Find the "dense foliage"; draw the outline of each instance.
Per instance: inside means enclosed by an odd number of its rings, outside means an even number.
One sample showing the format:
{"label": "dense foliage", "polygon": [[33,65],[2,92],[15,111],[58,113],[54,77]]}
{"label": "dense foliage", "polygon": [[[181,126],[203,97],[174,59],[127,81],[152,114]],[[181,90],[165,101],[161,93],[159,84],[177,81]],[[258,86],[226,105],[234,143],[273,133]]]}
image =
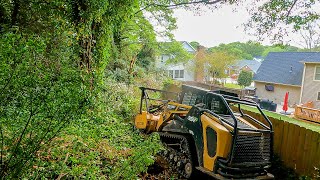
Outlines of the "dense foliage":
{"label": "dense foliage", "polygon": [[248,8],[252,16],[250,20],[247,25],[251,30],[253,28],[255,33],[254,34],[263,38],[271,38],[275,42],[279,43],[283,43],[284,37],[292,32],[296,32],[302,29],[307,28],[309,24],[314,22],[318,20],[320,16],[319,8],[320,2],[316,0],[306,0],[302,1],[296,0],[270,0],[262,2],[256,2],[256,5]]}
{"label": "dense foliage", "polygon": [[199,46],[195,56],[195,63],[189,64],[189,68],[196,72],[196,80],[200,82],[206,81],[215,84],[220,78],[224,78],[228,76],[227,75],[225,71],[228,67],[235,63],[235,61],[237,57],[227,53],[226,51],[220,51],[212,52],[202,46]]}
{"label": "dense foliage", "polygon": [[[93,0],[81,1],[71,0],[67,1],[57,0],[53,1],[33,0],[0,0],[0,164],[0,177],[5,179],[28,178],[35,179],[86,178],[133,179],[153,162],[153,156],[160,148],[158,136],[144,137],[129,123],[138,106],[138,86],[144,85],[161,87],[163,77],[152,68],[159,49],[155,35],[163,36],[170,40],[173,38],[171,31],[176,28],[173,8],[180,7],[197,10],[205,4],[213,9],[223,5],[235,3],[241,1],[203,0],[174,0],[169,2],[161,0]],[[306,22],[291,19],[294,24]],[[273,11],[277,6],[265,6]],[[286,11],[286,6],[281,6],[280,11]],[[311,19],[315,19],[316,15],[308,14]],[[253,57],[258,52],[250,52]],[[172,46],[173,50],[179,46]]]}
{"label": "dense foliage", "polygon": [[251,60],[255,58],[264,58],[270,52],[292,52],[303,51],[303,49],[299,49],[298,47],[287,45],[280,45],[280,44],[268,46],[262,45],[262,44],[258,42],[249,41],[245,43],[239,42],[234,42],[227,44],[219,44],[218,46],[212,47],[209,48],[209,51],[214,52],[221,51],[225,52],[230,55],[237,57],[237,59],[241,60],[246,59]]}
{"label": "dense foliage", "polygon": [[[139,68],[146,71],[155,57],[154,51],[155,34],[151,25],[139,11],[139,1],[54,1],[49,2],[39,1],[8,1],[0,1],[1,14],[0,19],[0,87],[1,91],[0,116],[1,149],[0,170],[1,177],[9,178],[26,177],[55,179],[64,176],[69,178],[80,177],[96,177],[100,176],[131,179],[153,162],[153,156],[160,147],[157,137],[151,137],[145,138],[139,135],[125,119],[130,120],[138,107],[138,89],[129,84],[134,76],[144,77],[143,73],[139,73]],[[124,175],[121,170],[127,170]],[[139,64],[134,62],[140,60]]]}
{"label": "dense foliage", "polygon": [[253,80],[253,73],[248,71],[243,71],[245,70],[241,71],[237,80],[239,85],[243,87],[250,86]]}

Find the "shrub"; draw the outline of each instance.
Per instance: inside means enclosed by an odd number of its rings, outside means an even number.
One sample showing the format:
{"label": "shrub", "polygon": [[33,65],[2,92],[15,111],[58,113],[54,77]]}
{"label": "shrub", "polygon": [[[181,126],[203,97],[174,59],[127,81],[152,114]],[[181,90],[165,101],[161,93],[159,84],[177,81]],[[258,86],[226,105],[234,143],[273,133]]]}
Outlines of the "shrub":
{"label": "shrub", "polygon": [[241,71],[238,78],[238,83],[239,85],[244,87],[246,86],[250,86],[251,82],[252,84],[253,74],[251,72],[247,71]]}
{"label": "shrub", "polygon": [[85,104],[85,90],[82,85],[81,73],[77,68],[77,63],[72,57],[72,48],[69,48],[68,41],[59,42],[54,49],[49,49],[52,44],[60,38],[69,38],[66,36],[62,37],[58,37],[51,39],[44,36],[37,36],[9,33],[1,34],[0,43],[0,96],[1,102],[0,102],[1,162],[0,177],[14,178],[19,176],[26,169],[30,166],[35,153],[44,145],[48,143],[58,132],[70,122],[79,118],[84,111]]}

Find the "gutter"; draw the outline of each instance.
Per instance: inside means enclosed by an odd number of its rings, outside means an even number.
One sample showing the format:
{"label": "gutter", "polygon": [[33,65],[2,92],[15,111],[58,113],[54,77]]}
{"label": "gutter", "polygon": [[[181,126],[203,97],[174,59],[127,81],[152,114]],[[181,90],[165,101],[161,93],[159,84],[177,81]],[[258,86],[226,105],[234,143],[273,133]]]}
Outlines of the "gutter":
{"label": "gutter", "polygon": [[252,80],[255,82],[267,83],[274,84],[283,85],[296,87],[300,87],[301,89],[301,85],[297,85],[285,84],[281,83],[269,82],[264,81]]}

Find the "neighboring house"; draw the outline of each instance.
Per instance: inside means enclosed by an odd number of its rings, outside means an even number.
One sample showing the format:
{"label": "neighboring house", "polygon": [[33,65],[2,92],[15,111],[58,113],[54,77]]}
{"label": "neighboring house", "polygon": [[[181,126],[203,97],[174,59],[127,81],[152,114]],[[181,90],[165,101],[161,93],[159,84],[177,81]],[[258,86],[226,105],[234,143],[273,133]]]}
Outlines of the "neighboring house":
{"label": "neighboring house", "polygon": [[256,56],[252,59],[260,62],[261,62],[265,59],[264,58],[263,56]]}
{"label": "neighboring house", "polygon": [[[173,78],[174,79],[184,81],[194,81],[195,79],[195,73],[189,68],[190,63],[193,63],[192,60],[187,61],[187,63],[170,64],[166,64],[166,61],[171,58],[172,55],[162,54],[158,59],[156,65],[159,68],[161,68],[167,72],[169,76]],[[196,51],[188,42],[184,41],[181,42],[186,51],[187,51],[194,54],[196,53]]]}
{"label": "neighboring house", "polygon": [[312,101],[314,102],[315,108],[320,108],[320,99],[319,95],[320,87],[320,52],[273,52],[269,53],[254,76],[254,80],[256,89],[256,95],[261,98],[265,98],[273,101],[278,104],[282,103],[284,100],[285,93],[289,91],[289,105],[302,104]]}
{"label": "neighboring house", "polygon": [[319,62],[303,62],[304,64],[304,69],[302,81],[302,89],[300,97],[300,103],[302,103],[304,104],[311,101],[314,103],[314,107],[320,109],[320,60],[317,61]]}
{"label": "neighboring house", "polygon": [[254,74],[256,73],[259,68],[261,64],[261,62],[256,60],[239,60],[233,65],[231,65],[228,71],[229,76],[235,75],[239,75],[241,71],[248,71],[253,73]]}

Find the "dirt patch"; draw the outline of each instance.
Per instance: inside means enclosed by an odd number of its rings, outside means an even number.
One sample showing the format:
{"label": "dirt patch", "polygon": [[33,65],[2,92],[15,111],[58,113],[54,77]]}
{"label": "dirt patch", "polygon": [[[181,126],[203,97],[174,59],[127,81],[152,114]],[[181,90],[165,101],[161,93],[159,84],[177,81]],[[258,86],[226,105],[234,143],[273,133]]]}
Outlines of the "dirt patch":
{"label": "dirt patch", "polygon": [[157,156],[154,164],[150,166],[149,167],[147,172],[140,175],[140,177],[144,180],[155,180],[172,179],[180,179],[182,178],[178,178],[178,175],[175,170],[171,168],[169,164],[163,157],[159,156]]}

